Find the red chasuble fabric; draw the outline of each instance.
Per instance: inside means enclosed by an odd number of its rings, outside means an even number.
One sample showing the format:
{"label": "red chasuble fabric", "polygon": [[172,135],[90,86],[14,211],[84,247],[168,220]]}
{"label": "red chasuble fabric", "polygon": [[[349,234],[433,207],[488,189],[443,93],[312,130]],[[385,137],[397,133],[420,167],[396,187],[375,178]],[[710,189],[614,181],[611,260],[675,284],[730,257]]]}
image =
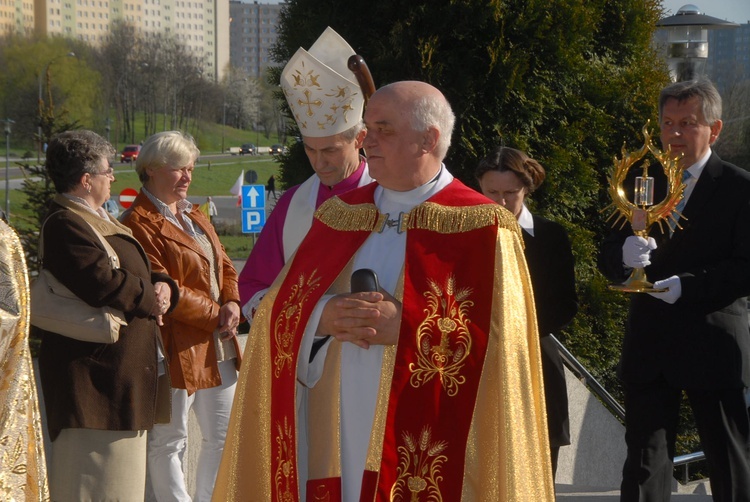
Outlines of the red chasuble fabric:
{"label": "red chasuble fabric", "polygon": [[[305,238],[296,254],[306,259],[294,259],[279,290],[278,296],[272,310],[272,338],[271,351],[274,368],[271,391],[272,435],[271,442],[279,444],[280,454],[273,457],[272,472],[281,473],[284,482],[275,484],[277,488],[286,493],[292,492],[296,495],[298,481],[296,471],[296,432],[290,424],[295,424],[295,392],[297,361],[300,345],[309,317],[320,298],[326,292],[348,261],[369,235],[369,231],[350,232],[346,239],[342,239],[340,233],[315,221],[311,238]],[[336,241],[336,246],[327,245]]]}
{"label": "red chasuble fabric", "polygon": [[497,228],[493,226],[458,234],[444,234],[418,229],[409,230],[404,276],[403,314],[390,397],[377,500],[391,500],[392,495],[407,500],[412,492],[436,490],[439,482],[442,500],[461,500],[465,447],[484,361],[489,325],[493,277],[482,264],[493,263]]}

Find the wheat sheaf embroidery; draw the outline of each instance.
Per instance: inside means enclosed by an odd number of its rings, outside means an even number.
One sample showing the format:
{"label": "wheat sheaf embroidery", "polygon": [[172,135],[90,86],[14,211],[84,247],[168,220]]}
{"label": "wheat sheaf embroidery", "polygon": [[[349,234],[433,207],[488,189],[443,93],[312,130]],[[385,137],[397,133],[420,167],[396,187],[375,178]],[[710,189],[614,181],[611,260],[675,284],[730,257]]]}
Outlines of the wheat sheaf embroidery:
{"label": "wheat sheaf embroidery", "polygon": [[427,300],[426,317],[417,330],[417,362],[409,365],[412,375],[409,382],[415,389],[436,377],[439,378],[443,387],[449,396],[457,395],[460,386],[466,380],[461,371],[472,347],[472,342],[468,328],[470,322],[466,312],[475,303],[469,299],[473,288],[457,288],[455,277],[449,276],[443,285],[432,279],[428,279],[429,289],[423,294]]}
{"label": "wheat sheaf embroidery", "polygon": [[294,446],[291,428],[285,416],[283,425],[280,423],[276,423],[277,433],[275,440],[277,448],[276,463],[276,469],[274,475],[274,481],[279,501],[289,501],[294,500],[292,488],[295,485],[294,480],[296,476],[294,458]]}
{"label": "wheat sheaf embroidery", "polygon": [[447,448],[448,443],[444,441],[431,442],[431,429],[426,425],[422,430],[418,440],[408,432],[403,433],[404,444],[397,448],[399,458],[398,477],[391,490],[390,501],[408,501],[415,502],[424,500],[438,502],[443,500],[439,485],[443,478],[440,473],[442,466],[449,458],[441,453]]}

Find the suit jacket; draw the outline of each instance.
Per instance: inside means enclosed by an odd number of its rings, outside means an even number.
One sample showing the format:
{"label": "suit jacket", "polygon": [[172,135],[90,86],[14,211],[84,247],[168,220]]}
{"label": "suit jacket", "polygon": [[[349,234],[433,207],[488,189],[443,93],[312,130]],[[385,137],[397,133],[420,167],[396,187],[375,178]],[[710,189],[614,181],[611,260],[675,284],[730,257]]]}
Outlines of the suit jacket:
{"label": "suit jacket", "polygon": [[[196,240],[167,220],[141,190],[130,211],[124,214],[123,223],[130,228],[145,250],[155,271],[168,274],[178,283],[180,294],[180,301],[174,311],[164,317],[164,324],[161,328],[170,368],[171,384],[174,388],[186,389],[190,395],[196,390],[215,387],[221,384],[213,333],[219,323],[219,310],[223,304],[233,301],[239,304],[239,296],[236,271],[208,218],[194,205],[188,216],[196,227],[200,228],[209,239],[215,255],[220,295],[218,304],[210,296],[210,266],[209,257]],[[237,354],[237,366],[241,359],[241,352],[235,336],[233,340]]]}
{"label": "suit jacket", "polygon": [[[620,377],[626,382],[641,383],[652,381],[662,375],[670,385],[683,388],[699,389],[741,388],[750,385],[750,338],[745,297],[750,293],[750,174],[734,165],[724,162],[714,153],[709,158],[684,209],[680,225],[671,239],[666,231],[663,235],[655,224],[649,233],[657,242],[657,249],[653,251],[646,272],[651,282],[677,275],[681,279],[682,297],[672,305],[646,294],[632,294],[619,370]],[[621,283],[627,275],[622,262],[622,245],[626,237],[633,234],[628,225],[624,230],[611,234],[603,246],[602,269],[610,279]],[[653,175],[661,189],[655,193],[655,200],[662,200],[664,188],[663,172]]]}
{"label": "suit jacket", "polygon": [[577,297],[575,287],[574,261],[567,233],[560,224],[532,214],[534,225],[534,237],[524,231],[523,235],[525,249],[524,253],[531,276],[535,299],[540,336],[544,337],[550,334],[556,334],[572,320],[577,311]]}
{"label": "suit jacket", "polygon": [[532,214],[534,225],[534,236],[522,231],[525,248],[524,252],[530,275],[534,294],[539,331],[548,425],[551,446],[562,446],[570,443],[567,390],[564,368],[557,346],[548,335],[556,334],[570,322],[577,312],[577,296],[575,288],[574,260],[566,231],[560,224]]}

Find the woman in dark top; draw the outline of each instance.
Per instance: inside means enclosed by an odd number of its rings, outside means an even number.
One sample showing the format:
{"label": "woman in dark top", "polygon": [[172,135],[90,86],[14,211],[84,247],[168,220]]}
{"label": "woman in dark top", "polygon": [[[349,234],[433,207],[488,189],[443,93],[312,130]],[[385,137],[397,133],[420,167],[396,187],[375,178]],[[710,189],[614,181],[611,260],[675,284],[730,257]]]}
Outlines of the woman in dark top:
{"label": "woman in dark top", "polygon": [[519,150],[505,147],[497,147],[478,165],[475,174],[484,195],[505,207],[515,215],[523,231],[526,258],[533,286],[539,331],[550,441],[553,476],[556,471],[559,447],[570,444],[567,391],[562,360],[555,344],[549,335],[556,334],[572,320],[577,311],[577,298],[575,288],[574,261],[567,233],[561,225],[530,213],[524,202],[526,197],[535,191],[545,179],[545,170],[538,162]]}
{"label": "woman in dark top", "polygon": [[[49,463],[49,485],[51,500],[143,500],[146,472],[146,433],[156,422],[169,420],[169,381],[161,386],[157,368],[157,352],[160,345],[159,324],[161,316],[177,304],[177,285],[165,274],[153,274],[146,253],[127,228],[109,215],[101,206],[109,197],[114,175],[108,161],[115,151],[107,141],[91,131],[69,131],[54,137],[48,146],[46,166],[57,193],[52,202],[42,230],[43,266],[82,300],[95,307],[108,306],[124,313],[127,325],[120,328],[118,341],[112,344],[84,342],[50,331],[43,331],[39,362],[48,428],[52,442]],[[113,268],[109,256],[93,229],[100,233],[117,254],[120,268]],[[164,388],[161,402],[158,388]]]}

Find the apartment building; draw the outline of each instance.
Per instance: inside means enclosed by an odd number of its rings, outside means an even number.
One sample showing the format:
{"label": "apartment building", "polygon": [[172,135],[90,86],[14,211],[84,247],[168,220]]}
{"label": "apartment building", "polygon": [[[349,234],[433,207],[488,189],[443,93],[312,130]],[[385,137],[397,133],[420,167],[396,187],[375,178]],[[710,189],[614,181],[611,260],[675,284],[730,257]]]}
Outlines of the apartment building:
{"label": "apartment building", "polygon": [[750,80],[750,19],[745,23],[736,28],[714,30],[710,30],[708,34],[709,50],[706,73],[716,82],[720,89],[744,80]]}
{"label": "apartment building", "polygon": [[277,28],[279,21],[279,15],[284,3],[278,4],[260,3],[256,1],[250,2],[231,0],[229,4],[231,25],[230,32],[230,61],[233,67],[240,68],[251,78],[260,78],[267,67],[277,65],[271,60],[270,50],[277,40]]}
{"label": "apartment building", "polygon": [[0,34],[8,33],[23,34],[29,34],[33,33],[34,27],[34,0],[0,0]]}
{"label": "apartment building", "polygon": [[126,20],[142,33],[162,33],[175,36],[197,58],[203,62],[205,76],[219,80],[229,64],[229,0],[0,0],[0,34],[13,33],[30,35],[34,32],[50,36],[56,35],[73,38],[98,46],[107,39],[112,23],[117,20]]}

